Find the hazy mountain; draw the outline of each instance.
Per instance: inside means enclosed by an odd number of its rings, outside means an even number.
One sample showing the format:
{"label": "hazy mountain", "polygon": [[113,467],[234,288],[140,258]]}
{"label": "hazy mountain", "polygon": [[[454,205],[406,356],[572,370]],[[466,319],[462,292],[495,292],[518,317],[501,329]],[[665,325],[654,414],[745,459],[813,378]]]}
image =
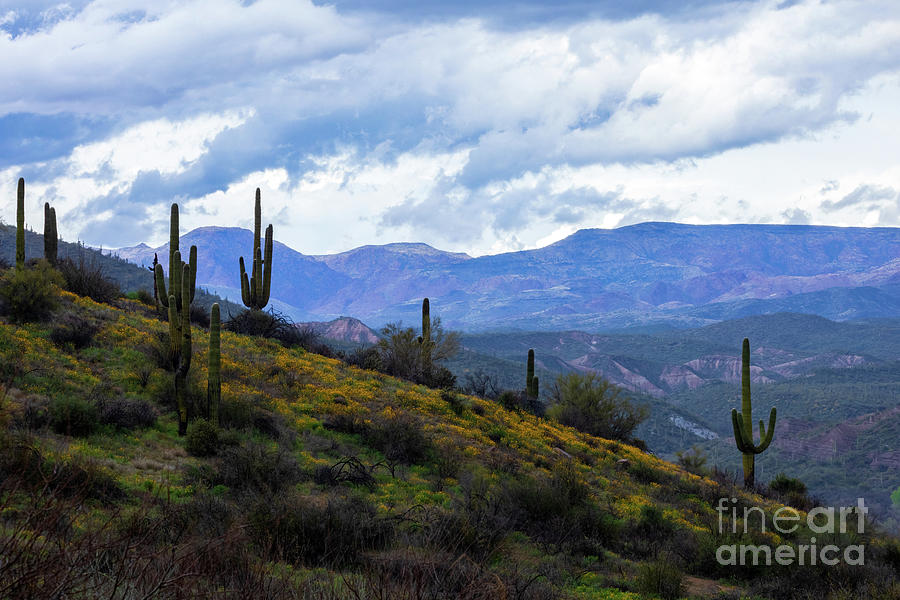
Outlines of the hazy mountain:
{"label": "hazy mountain", "polygon": [[351,317],[342,317],[328,322],[315,322],[297,323],[298,327],[309,327],[328,342],[332,341],[349,342],[360,344],[373,344],[378,342],[379,338],[378,334],[359,320]]}
{"label": "hazy mountain", "polygon": [[[392,320],[417,321],[421,297],[431,297],[433,309],[449,326],[471,330],[505,328],[558,330],[571,328],[598,330],[643,325],[695,326],[747,315],[792,311],[818,314],[835,319],[873,318],[897,315],[900,307],[900,229],[769,225],[723,225],[701,226],[666,223],[645,223],[611,230],[583,230],[545,248],[473,258],[412,243],[366,246],[335,255],[309,257],[276,242],[272,296],[293,316],[324,321],[348,314],[377,326]],[[197,244],[200,250],[198,281],[221,292],[239,293],[237,257],[251,253],[252,233],[238,228],[205,227],[182,236],[182,245]],[[120,256],[139,262],[150,262],[154,251],[164,260],[165,252],[142,245],[117,251]]]}

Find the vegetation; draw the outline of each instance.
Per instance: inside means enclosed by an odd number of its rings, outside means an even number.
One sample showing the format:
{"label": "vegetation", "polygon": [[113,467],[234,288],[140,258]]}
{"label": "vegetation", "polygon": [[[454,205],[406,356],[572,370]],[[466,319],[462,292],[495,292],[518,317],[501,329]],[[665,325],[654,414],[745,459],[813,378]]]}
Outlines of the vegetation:
{"label": "vegetation", "polygon": [[[219,304],[211,305],[209,331],[191,326],[190,309],[195,293],[196,247],[185,264],[178,249],[178,211],[172,206],[168,289],[161,265],[155,268],[158,302],[169,311],[166,325],[150,303],[126,299],[103,305],[84,295],[61,292],[45,323],[0,317],[0,598],[62,597],[435,598],[605,599],[680,598],[699,582],[721,596],[761,598],[890,598],[900,593],[900,543],[866,530],[831,536],[834,544],[866,543],[865,565],[835,569],[749,565],[726,568],[716,558],[722,544],[785,545],[795,552],[816,533],[807,525],[779,535],[738,514],[737,508],[757,507],[767,527],[787,500],[804,513],[814,506],[801,482],[781,475],[766,489],[744,489],[718,468],[707,470],[701,450],[681,461],[688,470],[642,451],[634,433],[649,411],[595,374],[567,374],[556,379],[547,420],[521,408],[538,397],[533,351],[529,356],[527,389],[500,393],[498,402],[460,394],[441,364],[459,349],[457,335],[445,332],[424,300],[422,332],[390,325],[376,349],[359,353],[359,365],[374,364],[411,382],[354,366],[269,338],[222,330]],[[19,275],[52,268],[42,260],[9,270]],[[737,505],[734,513],[718,511],[722,498]]]}
{"label": "vegetation", "polygon": [[758,445],[753,442],[753,432],[752,409],[750,389],[750,350],[749,339],[743,339],[741,380],[742,386],[742,413],[733,408],[731,416],[733,427],[734,438],[738,449],[743,455],[744,486],[751,489],[755,484],[755,456],[766,450],[770,444],[773,438],[776,419],[776,407],[771,408],[768,430],[761,419],[759,423],[760,441]]}
{"label": "vegetation", "polygon": [[49,203],[45,203],[44,224],[44,258],[50,265],[56,267],[57,263],[58,245],[58,240],[56,214],[55,208],[52,208]]}
{"label": "vegetation", "polygon": [[261,234],[261,191],[257,187],[255,203],[254,242],[252,261],[252,270],[249,279],[245,269],[244,259],[240,256],[240,271],[242,300],[245,306],[254,311],[260,311],[268,304],[271,286],[273,242],[273,229],[271,223],[267,226],[265,234],[265,254],[262,253],[260,240]]}
{"label": "vegetation", "polygon": [[440,317],[431,318],[427,297],[423,302],[423,330],[421,336],[412,328],[403,328],[400,324],[394,323],[386,325],[380,332],[382,336],[376,347],[378,354],[377,364],[384,373],[436,388],[451,388],[456,386],[455,376],[445,367],[438,364],[454,356],[459,351],[459,335],[455,332],[445,332],[441,323]]}
{"label": "vegetation", "polygon": [[197,251],[196,246],[191,246],[189,264],[182,261],[179,246],[178,205],[173,203],[171,209],[169,250],[170,254],[169,289],[167,294],[162,265],[156,264],[156,285],[160,307],[168,308],[169,336],[169,354],[174,373],[174,389],[179,418],[179,435],[186,435],[190,408],[187,396],[187,377],[191,365],[192,347],[190,312],[190,305],[194,298],[196,279]]}
{"label": "vegetation", "polygon": [[535,374],[535,355],[533,349],[529,349],[528,353],[526,373],[526,383],[525,392],[527,397],[533,399],[539,399],[539,379]]}
{"label": "vegetation", "polygon": [[56,266],[64,279],[64,289],[76,294],[89,297],[98,302],[111,303],[122,296],[121,291],[117,284],[105,275],[103,267],[97,260],[95,255],[91,255],[90,263],[86,258],[86,253],[82,247],[77,258],[69,256],[57,262]]}
{"label": "vegetation", "polygon": [[21,323],[46,320],[58,305],[60,288],[64,283],[59,273],[45,261],[40,260],[31,265],[7,269],[0,280],[0,313],[8,315],[13,322]]}
{"label": "vegetation", "polygon": [[646,407],[635,405],[620,389],[594,373],[571,373],[558,377],[552,395],[551,404],[547,411],[547,415],[565,425],[573,427],[588,434],[612,440],[633,441],[634,430],[649,414]]}

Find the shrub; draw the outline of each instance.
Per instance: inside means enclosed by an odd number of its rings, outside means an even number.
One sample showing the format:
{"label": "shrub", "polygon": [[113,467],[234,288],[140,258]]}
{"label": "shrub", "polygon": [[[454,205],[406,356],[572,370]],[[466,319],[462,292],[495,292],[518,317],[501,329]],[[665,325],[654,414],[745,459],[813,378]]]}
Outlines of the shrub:
{"label": "shrub", "polygon": [[251,512],[249,519],[252,536],[268,558],[313,566],[340,567],[358,562],[364,552],[385,548],[394,537],[394,527],[391,522],[378,516],[375,506],[369,501],[357,496],[341,497],[330,497],[324,502],[291,494],[278,494],[274,499],[261,500]]}
{"label": "shrub", "polygon": [[507,410],[514,411],[519,409],[521,404],[520,397],[522,394],[513,390],[505,390],[498,395],[498,403]]}
{"label": "shrub", "polygon": [[299,482],[300,471],[295,459],[291,453],[279,447],[271,447],[253,442],[249,442],[245,445],[226,448],[219,453],[220,459],[219,471],[213,483],[221,484],[237,490],[252,490],[260,492],[275,492]]}
{"label": "shrub", "polygon": [[615,440],[631,441],[634,429],[648,417],[649,413],[647,407],[634,405],[629,398],[622,395],[621,389],[594,373],[570,373],[557,378],[551,406],[546,413],[561,423],[599,437]]}
{"label": "shrub", "polygon": [[358,347],[342,358],[347,364],[359,368],[368,370],[379,371],[383,371],[383,366],[378,348],[375,345],[371,346]]}
{"label": "shrub", "polygon": [[192,323],[208,329],[210,325],[210,314],[208,309],[196,303],[191,303],[189,311],[189,318]]}
{"label": "shrub", "polygon": [[76,458],[60,459],[50,456],[45,456],[28,436],[16,436],[8,439],[0,439],[0,485],[9,479],[19,482],[32,489],[48,489],[65,497],[87,497],[109,502],[123,498],[124,493],[114,478],[96,464]]}
{"label": "shrub", "polygon": [[219,410],[219,420],[222,427],[232,429],[240,430],[253,426],[253,418],[254,406],[251,401],[243,397],[229,397],[222,398]]}
{"label": "shrub", "polygon": [[97,406],[89,400],[75,397],[64,396],[53,399],[50,405],[50,423],[55,433],[78,437],[90,435],[95,431],[98,421],[98,413]]}
{"label": "shrub", "polygon": [[671,560],[660,559],[655,561],[641,564],[638,569],[637,584],[638,589],[641,593],[658,595],[664,600],[676,600],[684,594],[683,575],[679,569]]}
{"label": "shrub", "polygon": [[200,418],[193,421],[188,425],[185,443],[185,447],[188,453],[194,456],[203,457],[215,454],[219,443],[219,430],[214,424],[203,418]]}
{"label": "shrub", "polygon": [[546,409],[544,405],[539,399],[528,396],[524,390],[503,390],[496,399],[506,410],[515,411],[523,410],[532,414],[539,416],[544,416]]}
{"label": "shrub", "polygon": [[58,268],[64,280],[64,286],[66,290],[81,296],[85,296],[101,303],[110,303],[119,298],[121,294],[118,284],[105,276],[102,266],[97,262],[96,258],[92,256],[90,263],[86,262],[83,251],[77,261],[68,257],[58,262]]}
{"label": "shrub", "polygon": [[373,474],[374,468],[365,464],[354,456],[342,458],[331,466],[319,465],[315,470],[313,479],[317,484],[331,486],[335,486],[345,482],[355,485],[363,485],[371,491],[375,489],[375,478]]}
{"label": "shrub", "polygon": [[405,464],[419,464],[425,461],[431,448],[431,444],[428,438],[424,434],[421,421],[405,412],[395,416],[373,419],[373,423],[362,431],[362,436],[365,443],[383,452],[388,461],[397,462]]}
{"label": "shrub", "polygon": [[498,383],[496,376],[489,374],[480,369],[474,372],[466,374],[463,390],[468,394],[487,399],[494,399],[498,398],[502,391]]}
{"label": "shrub", "polygon": [[156,410],[152,405],[145,401],[137,399],[121,398],[103,399],[99,404],[99,416],[102,423],[114,426],[121,429],[129,430],[152,427],[156,422],[158,415]]}
{"label": "shrub", "polygon": [[799,479],[788,477],[785,473],[780,473],[769,483],[769,488],[777,493],[785,495],[794,493],[804,495],[807,493],[807,486]]}
{"label": "shrub", "polygon": [[680,465],[690,472],[698,475],[706,473],[706,465],[708,461],[708,455],[699,446],[695,446],[687,451],[677,451],[676,456]]}
{"label": "shrub", "polygon": [[73,312],[67,311],[53,319],[55,324],[50,333],[50,339],[58,346],[65,346],[70,344],[75,350],[84,348],[89,345],[100,328],[97,322]]}
{"label": "shrub", "polygon": [[774,493],[777,499],[790,506],[804,511],[808,511],[816,505],[817,501],[809,497],[807,487],[801,480],[795,478],[791,478],[780,472],[769,484],[769,490]]}
{"label": "shrub", "polygon": [[441,399],[447,402],[453,412],[457,415],[462,415],[466,409],[471,408],[471,403],[465,398],[448,389],[441,390]]}
{"label": "shrub", "polygon": [[224,325],[225,329],[236,333],[274,339],[279,341],[286,347],[299,346],[301,339],[299,331],[295,324],[286,316],[278,312],[273,307],[266,311],[246,310],[230,318]]}
{"label": "shrub", "polygon": [[39,260],[31,268],[9,268],[0,279],[0,312],[9,315],[12,320],[19,323],[44,320],[57,308],[59,296],[59,289],[64,283],[58,272],[45,261]]}
{"label": "shrub", "polygon": [[426,368],[418,335],[413,328],[404,328],[398,323],[387,324],[381,331],[382,337],[377,346],[383,371],[387,374],[434,387],[451,388],[455,385],[455,377],[448,369],[435,363],[454,357],[459,349],[459,336],[457,332],[445,332],[439,318],[433,318],[431,326],[432,349],[431,354],[432,367],[429,373]]}
{"label": "shrub", "polygon": [[144,288],[142,288],[134,292],[134,298],[140,302],[150,307],[156,307],[156,300],[153,296],[153,293]]}

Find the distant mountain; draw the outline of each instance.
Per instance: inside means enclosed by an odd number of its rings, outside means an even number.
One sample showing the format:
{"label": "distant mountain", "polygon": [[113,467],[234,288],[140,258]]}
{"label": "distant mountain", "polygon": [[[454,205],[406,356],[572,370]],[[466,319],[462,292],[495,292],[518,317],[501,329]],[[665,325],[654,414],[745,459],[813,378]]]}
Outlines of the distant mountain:
{"label": "distant mountain", "polygon": [[[326,264],[304,255],[276,241],[273,250],[273,277],[271,294],[273,298],[281,301],[281,308],[290,312],[293,318],[316,317],[305,310],[307,306],[322,303],[352,282],[350,278],[329,268]],[[180,248],[186,249],[193,245],[198,246],[198,284],[209,287],[218,293],[240,304],[240,290],[239,257],[244,256],[249,270],[249,260],[253,247],[253,232],[240,228],[202,227],[180,236]],[[155,252],[163,266],[168,268],[168,244],[153,248],[143,244],[128,248],[121,248],[114,251],[118,256],[139,264],[151,265]]]}
{"label": "distant mountain", "polygon": [[[900,315],[900,229],[770,225],[687,225],[672,223],[647,223],[610,230],[582,230],[545,248],[475,258],[411,243],[366,246],[335,255],[307,256],[276,242],[272,296],[295,318],[324,321],[348,314],[376,325],[398,320],[417,322],[421,297],[431,297],[433,310],[448,326],[470,330],[505,329],[545,330],[578,329],[595,331],[631,327],[692,327],[738,317],[787,311],[817,314],[840,320]],[[251,253],[252,233],[238,228],[204,227],[182,236],[182,245],[197,244],[201,250],[198,281],[222,293],[239,294],[237,257]],[[139,262],[148,262],[156,251],[164,258],[164,248],[138,247],[117,250],[118,255]]]}
{"label": "distant mountain", "polygon": [[810,315],[783,313],[732,320],[700,328],[653,334],[592,334],[579,331],[464,334],[461,339],[463,347],[476,354],[521,364],[529,348],[533,348],[545,368],[553,374],[575,371],[595,371],[623,388],[657,397],[663,397],[717,383],[737,384],[740,380],[740,348],[743,337],[751,338],[751,381],[757,384],[768,384],[808,376],[823,369],[848,369],[878,365],[890,361],[900,360],[900,319],[841,323]]}
{"label": "distant mountain", "polygon": [[349,317],[342,317],[328,322],[314,322],[298,323],[298,327],[309,327],[319,335],[329,341],[351,342],[358,344],[373,344],[378,342],[379,338],[378,334],[359,320]]}

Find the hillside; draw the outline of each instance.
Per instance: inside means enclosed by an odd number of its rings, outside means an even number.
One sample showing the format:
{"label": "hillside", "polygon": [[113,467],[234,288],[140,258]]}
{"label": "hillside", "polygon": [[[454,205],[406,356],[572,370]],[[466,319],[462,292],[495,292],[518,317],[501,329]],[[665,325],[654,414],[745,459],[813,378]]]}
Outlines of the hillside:
{"label": "hillside", "polygon": [[[469,331],[513,329],[550,331],[572,329],[598,331],[637,326],[695,327],[726,319],[781,312],[802,312],[839,320],[896,316],[900,303],[900,229],[770,225],[687,225],[675,223],[643,223],[609,230],[585,229],[544,248],[476,257],[442,251],[423,244],[409,243],[366,246],[330,256],[308,256],[277,242],[273,260],[275,271],[284,274],[273,282],[273,298],[296,320],[328,321],[349,314],[376,327],[396,320],[415,322],[420,298],[431,297],[448,326]],[[233,298],[238,288],[237,258],[251,249],[251,232],[237,228],[203,227],[183,236],[200,249],[200,283]],[[116,250],[121,256],[141,264],[166,249],[141,246]]]}
{"label": "hillside", "polygon": [[[715,533],[717,499],[735,497],[770,514],[780,505],[736,488],[729,479],[696,476],[627,445],[591,437],[481,399],[441,393],[264,340],[222,333],[223,429],[216,444],[201,452],[178,437],[160,339],[166,326],[133,300],[112,309],[68,294],[52,322],[18,327],[0,319],[0,356],[4,384],[0,436],[0,549],[15,560],[0,561],[0,596],[37,596],[51,584],[70,597],[111,597],[207,595],[216,590],[230,597],[339,597],[576,598],[636,599],[643,584],[682,570],[690,597],[707,597],[744,589],[759,598],[782,597],[808,576],[801,570],[722,567],[714,559],[715,546],[730,540],[772,541],[771,535],[752,532],[746,537]],[[879,566],[885,542],[870,537],[865,579],[842,579],[837,570],[815,586],[896,585],[896,575]],[[195,327],[191,384],[194,398],[203,398],[208,333]],[[94,322],[97,332],[78,348],[54,332],[62,322]],[[61,531],[46,509],[65,512],[68,525]],[[809,533],[803,528],[778,543],[799,544]],[[94,410],[101,423],[78,416]]]}

